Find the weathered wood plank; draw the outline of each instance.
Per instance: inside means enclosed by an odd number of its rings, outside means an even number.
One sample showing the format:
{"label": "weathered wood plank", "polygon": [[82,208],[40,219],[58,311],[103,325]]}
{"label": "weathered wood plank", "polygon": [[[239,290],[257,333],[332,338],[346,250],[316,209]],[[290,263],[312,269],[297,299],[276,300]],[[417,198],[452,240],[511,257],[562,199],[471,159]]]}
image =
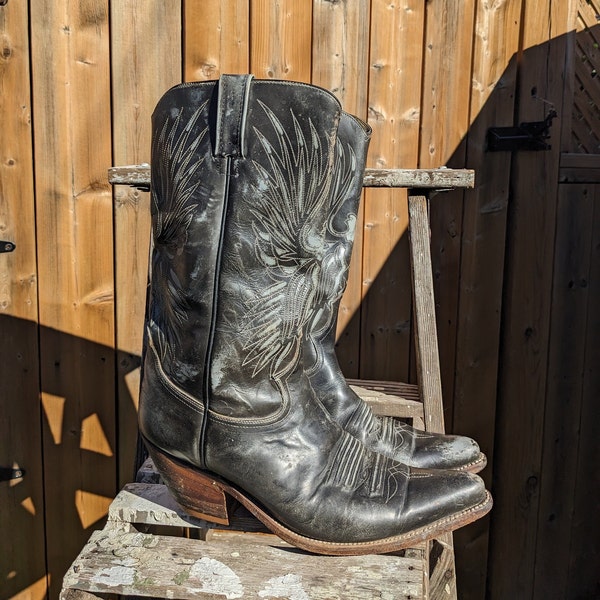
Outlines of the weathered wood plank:
{"label": "weathered wood plank", "polygon": [[[313,5],[312,83],[332,91],[340,101],[345,110],[365,120],[367,115],[368,45],[370,18],[370,1],[360,0],[351,3],[316,0]],[[358,376],[360,341],[360,305],[362,297],[362,262],[364,211],[364,195],[358,210],[352,257],[350,264],[347,288],[340,302],[338,313],[336,353],[343,372],[348,376]]]}
{"label": "weathered wood plank", "polygon": [[435,311],[435,302],[433,294],[433,277],[431,269],[431,257],[429,243],[429,226],[427,200],[424,196],[409,196],[409,229],[411,252],[411,268],[412,272],[416,357],[416,361],[419,390],[424,406],[426,427],[427,431],[444,432],[444,409],[442,401],[442,394]]}
{"label": "weathered wood plank", "polygon": [[[470,70],[473,39],[474,0],[458,3],[449,0],[435,0],[426,4],[426,25],[423,43],[423,67],[421,109],[421,134],[419,142],[419,167],[426,168],[441,165],[465,166],[465,138],[469,125],[469,98],[471,90],[471,75]],[[456,335],[460,270],[462,210],[463,194],[459,191],[448,194],[443,203],[431,204],[430,222],[436,305],[439,350],[441,365],[442,388],[449,426],[452,428],[453,403],[456,350]]]}
{"label": "weathered wood plank", "polygon": [[[494,474],[496,503],[491,528],[493,544],[490,549],[488,590],[491,600],[513,597],[530,598],[533,594],[535,562],[543,558],[535,556],[538,531],[539,492],[543,431],[547,389],[549,333],[559,159],[560,147],[554,143],[550,152],[516,153],[513,159],[512,193],[508,217],[508,244],[504,292],[503,331],[501,338],[500,374],[496,431],[496,456]],[[563,79],[567,22],[569,2],[539,1],[534,5],[526,2],[524,12],[523,53],[520,60],[518,122],[544,119],[548,105],[538,98],[551,102],[562,114]],[[517,556],[514,548],[520,548]]]}
{"label": "weathered wood plank", "polygon": [[[457,3],[452,0],[434,0],[426,4],[426,26],[423,44],[424,54],[423,60],[421,133],[418,167],[427,168],[443,165],[464,167],[466,158],[465,138],[470,124],[469,101],[471,90],[471,76],[474,12],[475,2],[471,0]],[[452,428],[458,301],[459,294],[463,192],[452,192],[440,203],[432,203],[430,209],[431,245],[435,290],[442,386],[449,428]]]}
{"label": "weathered wood plank", "polygon": [[[164,485],[152,484],[129,484],[117,496],[110,507],[108,523],[104,530],[94,533],[64,578],[63,597],[71,590],[141,596],[177,598],[206,597],[264,597],[325,598],[336,597],[371,598],[392,589],[394,598],[424,598],[424,545],[409,549],[397,555],[354,557],[324,557],[296,550],[272,534],[251,533],[252,529],[228,530],[189,516],[178,506]],[[133,526],[140,528],[149,527],[154,531],[158,526],[165,535],[138,532]],[[198,531],[193,539],[177,536],[178,532],[189,529]],[[252,526],[250,518],[243,523]]]}
{"label": "weathered wood plank", "polygon": [[223,73],[249,73],[249,33],[250,5],[249,0],[237,0],[224,2],[220,0],[185,0],[184,7],[184,55],[185,81],[217,79]]}
{"label": "weathered wood plank", "polygon": [[269,79],[287,79],[311,83],[312,34],[312,3],[304,0],[280,0],[276,2],[269,0],[250,0],[251,27],[250,34],[250,69],[257,77]]}
{"label": "weathered wood plank", "polygon": [[[475,178],[475,170],[467,169],[449,169],[445,168],[431,169],[380,169],[366,168],[362,186],[369,187],[396,187],[421,189],[444,190],[455,188],[470,188],[474,186]],[[139,164],[113,167],[108,169],[109,183],[145,187],[150,186],[150,164]]]}
{"label": "weathered wood plank", "polygon": [[423,418],[424,411],[422,402],[416,400],[412,400],[399,396],[389,394],[373,389],[368,389],[360,386],[350,385],[354,392],[366,402],[376,414],[411,419],[416,417]]}
{"label": "weathered wood plank", "polygon": [[51,580],[50,596],[57,596],[60,578],[89,535],[86,529],[103,518],[116,489],[116,458],[114,321],[113,224],[112,196],[105,169],[112,159],[111,147],[109,22],[108,1],[99,0],[77,3],[67,0],[36,0],[30,4],[31,58],[34,112],[36,210],[38,251],[41,375],[44,439],[45,502],[48,568]]}
{"label": "weathered wood plank", "polygon": [[65,587],[99,593],[116,593],[126,596],[159,597],[185,600],[189,598],[287,597],[319,599],[348,596],[370,600],[378,590],[393,590],[394,598],[422,599],[423,575],[420,560],[393,556],[339,557],[316,556],[296,551],[273,536],[257,540],[254,534],[223,534],[220,539],[204,541],[107,529],[95,532],[64,579]]}
{"label": "weathered wood plank", "polygon": [[23,469],[26,476],[0,483],[0,530],[2,534],[2,547],[0,551],[0,585],[3,595],[10,598],[37,592],[41,597],[47,591],[44,551],[44,500],[41,439],[42,435],[39,417],[39,368],[37,278],[34,187],[33,178],[29,43],[27,3],[14,2],[0,7],[0,121],[2,128],[0,171],[0,240],[17,244],[13,252],[0,254],[0,467],[7,469]]}
{"label": "weathered wood plank", "polygon": [[594,192],[586,186],[562,185],[559,190],[556,246],[563,250],[556,253],[553,278],[548,374],[542,455],[540,494],[536,556],[544,558],[536,560],[534,580],[534,600],[541,600],[552,596],[569,598],[568,568],[576,472],[580,436],[581,404],[585,358],[585,345],[580,342],[586,338],[588,322],[589,298],[590,262],[594,209]]}
{"label": "weathered wood plank", "polygon": [[[390,379],[409,380],[411,341],[411,304],[409,259],[408,254],[406,192],[401,190],[367,190],[365,198],[361,322],[360,376],[373,379]],[[391,167],[415,168],[417,164],[420,115],[420,86],[408,85],[409,81],[420,81],[421,75],[424,11],[423,4],[409,0],[392,3],[381,0],[374,0],[371,4],[370,66],[368,82],[368,121],[373,130],[368,165],[380,169]]]}
{"label": "weathered wood plank", "polygon": [[596,154],[587,154],[563,152],[560,156],[560,166],[561,170],[571,168],[596,169],[600,169],[600,155]]}
{"label": "weathered wood plank", "polygon": [[598,340],[600,340],[600,313],[597,309],[600,303],[600,185],[587,187],[593,197],[593,223],[591,244],[587,317],[585,341],[579,340],[577,344],[585,345],[585,361],[583,367],[583,385],[581,403],[581,416],[578,443],[577,465],[575,471],[575,492],[571,526],[571,542],[569,547],[567,588],[572,598],[593,598],[598,592],[600,581],[600,547],[597,541],[600,537],[600,520],[596,517],[600,512],[600,470],[597,465],[598,443],[600,436],[600,419],[598,419],[598,399],[600,395],[600,372],[598,368]]}
{"label": "weathered wood plank", "polygon": [[[445,432],[440,365],[439,360],[433,279],[430,249],[428,208],[426,196],[412,196],[408,197],[410,249],[410,257],[413,287],[413,303],[415,336],[416,364],[419,390],[423,404],[425,429],[429,431],[441,433]],[[453,599],[457,597],[452,533],[439,535],[440,556],[438,560],[430,565],[430,591],[432,600],[437,600],[442,598]]]}
{"label": "weathered wood plank", "polygon": [[[149,5],[127,0],[117,0],[111,3],[111,40],[114,158],[119,163],[132,163],[150,160],[151,136],[151,115],[157,101],[166,90],[181,81],[181,13],[178,5],[154,4]],[[139,359],[141,355],[148,269],[148,255],[150,232],[150,203],[149,194],[127,186],[118,186],[114,188],[115,243],[115,287],[118,300],[116,307],[116,341],[118,356],[119,480],[121,486],[132,478],[135,461],[137,431],[138,377]]]}
{"label": "weathered wood plank", "polygon": [[[472,84],[471,88],[470,127],[468,132],[466,162],[477,174],[475,190],[465,192],[462,213],[459,292],[456,331],[456,350],[453,399],[452,432],[468,435],[475,438],[488,458],[488,467],[481,473],[489,488],[492,482],[497,389],[507,211],[510,186],[511,153],[485,152],[486,131],[491,125],[508,126],[513,124],[517,69],[516,55],[518,51],[521,26],[521,0],[501,3],[478,2],[475,17]],[[490,517],[455,532],[457,579],[461,600],[478,600],[485,596]],[[444,209],[433,199],[437,211]]]}
{"label": "weathered wood plank", "polygon": [[560,183],[595,183],[600,181],[600,154],[591,154],[593,155],[584,154],[562,153],[561,158],[559,176]]}

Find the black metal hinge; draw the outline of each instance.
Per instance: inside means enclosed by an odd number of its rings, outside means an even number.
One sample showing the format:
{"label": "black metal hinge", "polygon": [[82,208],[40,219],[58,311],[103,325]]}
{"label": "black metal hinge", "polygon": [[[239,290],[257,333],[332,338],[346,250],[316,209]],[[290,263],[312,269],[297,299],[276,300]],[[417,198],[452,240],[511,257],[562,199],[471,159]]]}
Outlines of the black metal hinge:
{"label": "black metal hinge", "polygon": [[4,253],[11,252],[15,250],[16,246],[13,242],[5,241],[0,241],[0,253]]}
{"label": "black metal hinge", "polygon": [[496,151],[546,151],[551,149],[551,145],[546,142],[550,139],[550,129],[553,119],[557,117],[557,113],[553,108],[543,121],[531,122],[525,122],[516,127],[495,127],[488,129],[486,143],[486,150],[491,152]]}

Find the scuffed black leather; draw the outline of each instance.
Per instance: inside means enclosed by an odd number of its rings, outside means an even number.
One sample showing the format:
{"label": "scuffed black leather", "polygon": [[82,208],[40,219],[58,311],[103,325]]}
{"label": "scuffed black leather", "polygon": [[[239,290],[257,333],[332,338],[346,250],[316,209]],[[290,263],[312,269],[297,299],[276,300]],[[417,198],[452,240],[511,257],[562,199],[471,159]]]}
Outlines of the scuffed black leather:
{"label": "scuffed black leather", "polygon": [[[216,127],[218,107],[225,105],[216,82],[184,84],[166,92],[153,114],[152,198],[153,246],[139,417],[141,434],[161,450],[236,484],[290,529],[308,537],[335,542],[362,542],[398,535],[484,502],[487,496],[481,479],[467,473],[418,471],[371,450],[337,423],[319,400],[305,371],[304,356],[307,334],[321,323],[323,307],[319,302],[326,229],[330,215],[335,173],[333,167],[341,110],[338,102],[329,92],[305,84],[254,80],[247,86],[229,86],[249,94],[244,100],[231,102],[235,116],[243,109],[243,124],[221,145]],[[244,149],[235,149],[234,139],[244,140]]]}
{"label": "scuffed black leather", "polygon": [[370,128],[350,115],[343,115],[338,131],[336,151],[335,182],[325,240],[325,250],[322,262],[322,275],[318,280],[320,284],[318,302],[321,308],[320,318],[308,332],[305,365],[317,397],[337,423],[371,449],[410,466],[427,469],[460,469],[476,462],[482,455],[476,442],[469,437],[430,433],[418,430],[395,418],[376,416],[368,406],[347,384],[335,354],[335,338],[339,303],[346,288],[369,139]]}

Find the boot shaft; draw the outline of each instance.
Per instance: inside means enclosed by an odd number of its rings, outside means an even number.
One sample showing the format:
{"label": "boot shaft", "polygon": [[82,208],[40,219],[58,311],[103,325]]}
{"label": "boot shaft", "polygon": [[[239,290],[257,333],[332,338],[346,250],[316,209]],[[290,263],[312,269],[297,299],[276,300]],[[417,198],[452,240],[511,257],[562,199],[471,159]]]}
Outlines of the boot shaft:
{"label": "boot shaft", "polygon": [[[339,102],[327,91],[300,83],[252,80],[249,76],[224,76],[220,81],[179,85],[165,94],[153,113],[152,200],[153,243],[139,424],[145,435],[179,455],[199,454],[198,440],[206,425],[206,410],[232,418],[265,419],[281,410],[281,395],[273,393],[275,384],[301,368],[302,341],[318,309],[316,301],[333,185],[336,136],[341,114]],[[174,430],[188,439],[170,449]],[[247,402],[246,389],[252,389],[252,403]]]}

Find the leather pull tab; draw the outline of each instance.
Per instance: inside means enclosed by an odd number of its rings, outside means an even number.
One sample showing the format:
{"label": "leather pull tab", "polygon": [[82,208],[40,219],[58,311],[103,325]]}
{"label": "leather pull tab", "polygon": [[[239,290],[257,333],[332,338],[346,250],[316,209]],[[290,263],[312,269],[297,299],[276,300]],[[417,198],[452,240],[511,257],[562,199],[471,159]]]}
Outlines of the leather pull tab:
{"label": "leather pull tab", "polygon": [[216,132],[215,155],[221,157],[245,157],[245,135],[248,100],[252,75],[223,75],[219,78],[217,105],[217,121]]}

